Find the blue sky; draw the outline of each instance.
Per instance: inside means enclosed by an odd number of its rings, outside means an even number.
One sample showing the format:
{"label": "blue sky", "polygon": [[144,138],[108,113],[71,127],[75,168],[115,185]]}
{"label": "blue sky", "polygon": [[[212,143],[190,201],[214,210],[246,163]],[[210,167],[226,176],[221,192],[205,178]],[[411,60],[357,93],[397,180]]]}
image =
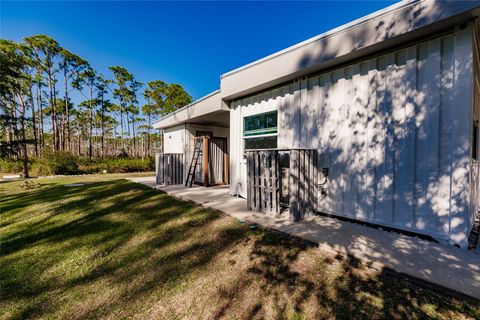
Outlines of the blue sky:
{"label": "blue sky", "polygon": [[87,60],[97,70],[111,77],[107,68],[111,65],[121,65],[134,74],[139,81],[146,82],[159,79],[182,84],[191,95],[196,99],[218,88],[220,75],[231,70],[392,4],[396,1],[245,2],[81,2],[11,2],[1,1],[1,38],[19,41],[26,36],[36,34],[46,34],[57,40],[63,46]]}

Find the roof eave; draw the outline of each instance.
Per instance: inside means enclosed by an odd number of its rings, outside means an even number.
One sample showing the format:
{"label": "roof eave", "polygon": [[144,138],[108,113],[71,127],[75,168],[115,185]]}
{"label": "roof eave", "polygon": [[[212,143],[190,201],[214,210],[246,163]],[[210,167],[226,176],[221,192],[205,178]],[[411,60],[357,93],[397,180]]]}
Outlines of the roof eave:
{"label": "roof eave", "polygon": [[187,122],[192,121],[197,117],[201,116],[221,110],[225,110],[225,107],[222,102],[220,96],[221,92],[219,88],[218,90],[212,92],[205,96],[200,98],[186,106],[181,108],[157,121],[152,125],[156,129],[162,129]]}

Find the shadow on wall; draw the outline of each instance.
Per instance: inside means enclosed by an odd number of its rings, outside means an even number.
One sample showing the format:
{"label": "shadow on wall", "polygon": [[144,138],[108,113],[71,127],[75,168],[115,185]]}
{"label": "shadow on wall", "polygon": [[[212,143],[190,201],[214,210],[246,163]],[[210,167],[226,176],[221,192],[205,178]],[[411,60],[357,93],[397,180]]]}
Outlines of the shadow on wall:
{"label": "shadow on wall", "polygon": [[[466,246],[470,226],[468,190],[469,186],[471,101],[463,90],[472,90],[468,79],[471,74],[471,30],[457,28],[456,33],[346,66],[293,84],[293,91],[284,93],[283,99],[292,103],[282,103],[280,115],[284,124],[290,124],[286,137],[292,137],[294,146],[316,148],[319,152],[319,166],[330,168],[328,196],[319,202],[319,211],[376,222],[428,234],[435,238]],[[327,38],[311,53],[305,55],[297,64],[301,68],[322,62],[336,55],[346,47],[356,50],[372,40],[385,40],[413,26],[422,24],[426,16],[442,15],[443,6],[425,7],[422,2],[393,20],[385,21],[379,18],[374,33],[354,32],[340,44],[333,43]]]}

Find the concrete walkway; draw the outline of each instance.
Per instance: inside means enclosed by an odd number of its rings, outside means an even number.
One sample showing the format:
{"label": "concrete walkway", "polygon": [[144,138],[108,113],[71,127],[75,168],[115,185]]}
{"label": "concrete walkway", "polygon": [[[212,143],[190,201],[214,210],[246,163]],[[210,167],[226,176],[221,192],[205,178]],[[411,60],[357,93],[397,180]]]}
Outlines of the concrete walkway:
{"label": "concrete walkway", "polygon": [[367,263],[379,270],[386,268],[432,283],[474,298],[480,300],[480,254],[416,238],[327,217],[315,216],[300,222],[291,223],[286,215],[277,217],[246,210],[246,199],[229,196],[228,187],[222,186],[206,188],[198,186],[187,188],[180,185],[172,186],[156,187],[154,177],[130,178],[130,180],[161,190],[179,198],[196,202],[206,207],[222,211],[234,217],[252,223],[256,223],[274,229],[317,243],[321,249],[337,253],[348,254]]}

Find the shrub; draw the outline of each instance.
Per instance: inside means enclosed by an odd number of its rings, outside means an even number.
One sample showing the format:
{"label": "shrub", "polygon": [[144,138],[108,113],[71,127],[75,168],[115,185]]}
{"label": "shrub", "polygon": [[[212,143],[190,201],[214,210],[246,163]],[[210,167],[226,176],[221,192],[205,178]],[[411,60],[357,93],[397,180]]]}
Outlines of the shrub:
{"label": "shrub", "polygon": [[19,160],[10,159],[6,158],[7,159],[0,159],[0,172],[5,173],[21,173],[23,170],[23,162]]}
{"label": "shrub", "polygon": [[41,159],[40,163],[41,163],[40,167],[43,169],[48,169],[49,172],[46,172],[46,174],[67,175],[72,174],[76,174],[80,173],[79,168],[78,157],[75,156],[67,152],[61,151],[56,151],[58,152],[46,153]]}
{"label": "shrub", "polygon": [[[137,172],[154,171],[155,163],[153,157],[143,159],[115,157],[102,159],[88,159],[88,157],[81,157],[73,155],[67,152],[58,151],[46,153],[41,157],[30,157],[29,166],[30,174],[34,176],[53,175],[91,174],[96,173],[101,173],[105,170],[109,173],[118,173]],[[21,161],[9,159],[0,159],[0,172],[5,173],[21,173],[23,169],[23,165]]]}
{"label": "shrub", "polygon": [[138,172],[153,171],[155,167],[154,159],[153,157],[142,160],[143,159],[114,157],[110,158],[96,159],[89,160],[88,158],[79,158],[79,171],[86,174],[91,173],[101,173],[105,170],[110,173],[117,173]]}
{"label": "shrub", "polygon": [[154,170],[154,160],[150,158],[144,160],[140,159],[130,159],[116,158],[114,159],[109,159],[104,161],[102,168],[107,170],[108,172],[115,173],[138,172],[150,171]]}
{"label": "shrub", "polygon": [[33,176],[42,176],[53,175],[54,173],[45,158],[35,158],[35,159],[31,159],[31,162],[29,170],[30,170],[30,174]]}

